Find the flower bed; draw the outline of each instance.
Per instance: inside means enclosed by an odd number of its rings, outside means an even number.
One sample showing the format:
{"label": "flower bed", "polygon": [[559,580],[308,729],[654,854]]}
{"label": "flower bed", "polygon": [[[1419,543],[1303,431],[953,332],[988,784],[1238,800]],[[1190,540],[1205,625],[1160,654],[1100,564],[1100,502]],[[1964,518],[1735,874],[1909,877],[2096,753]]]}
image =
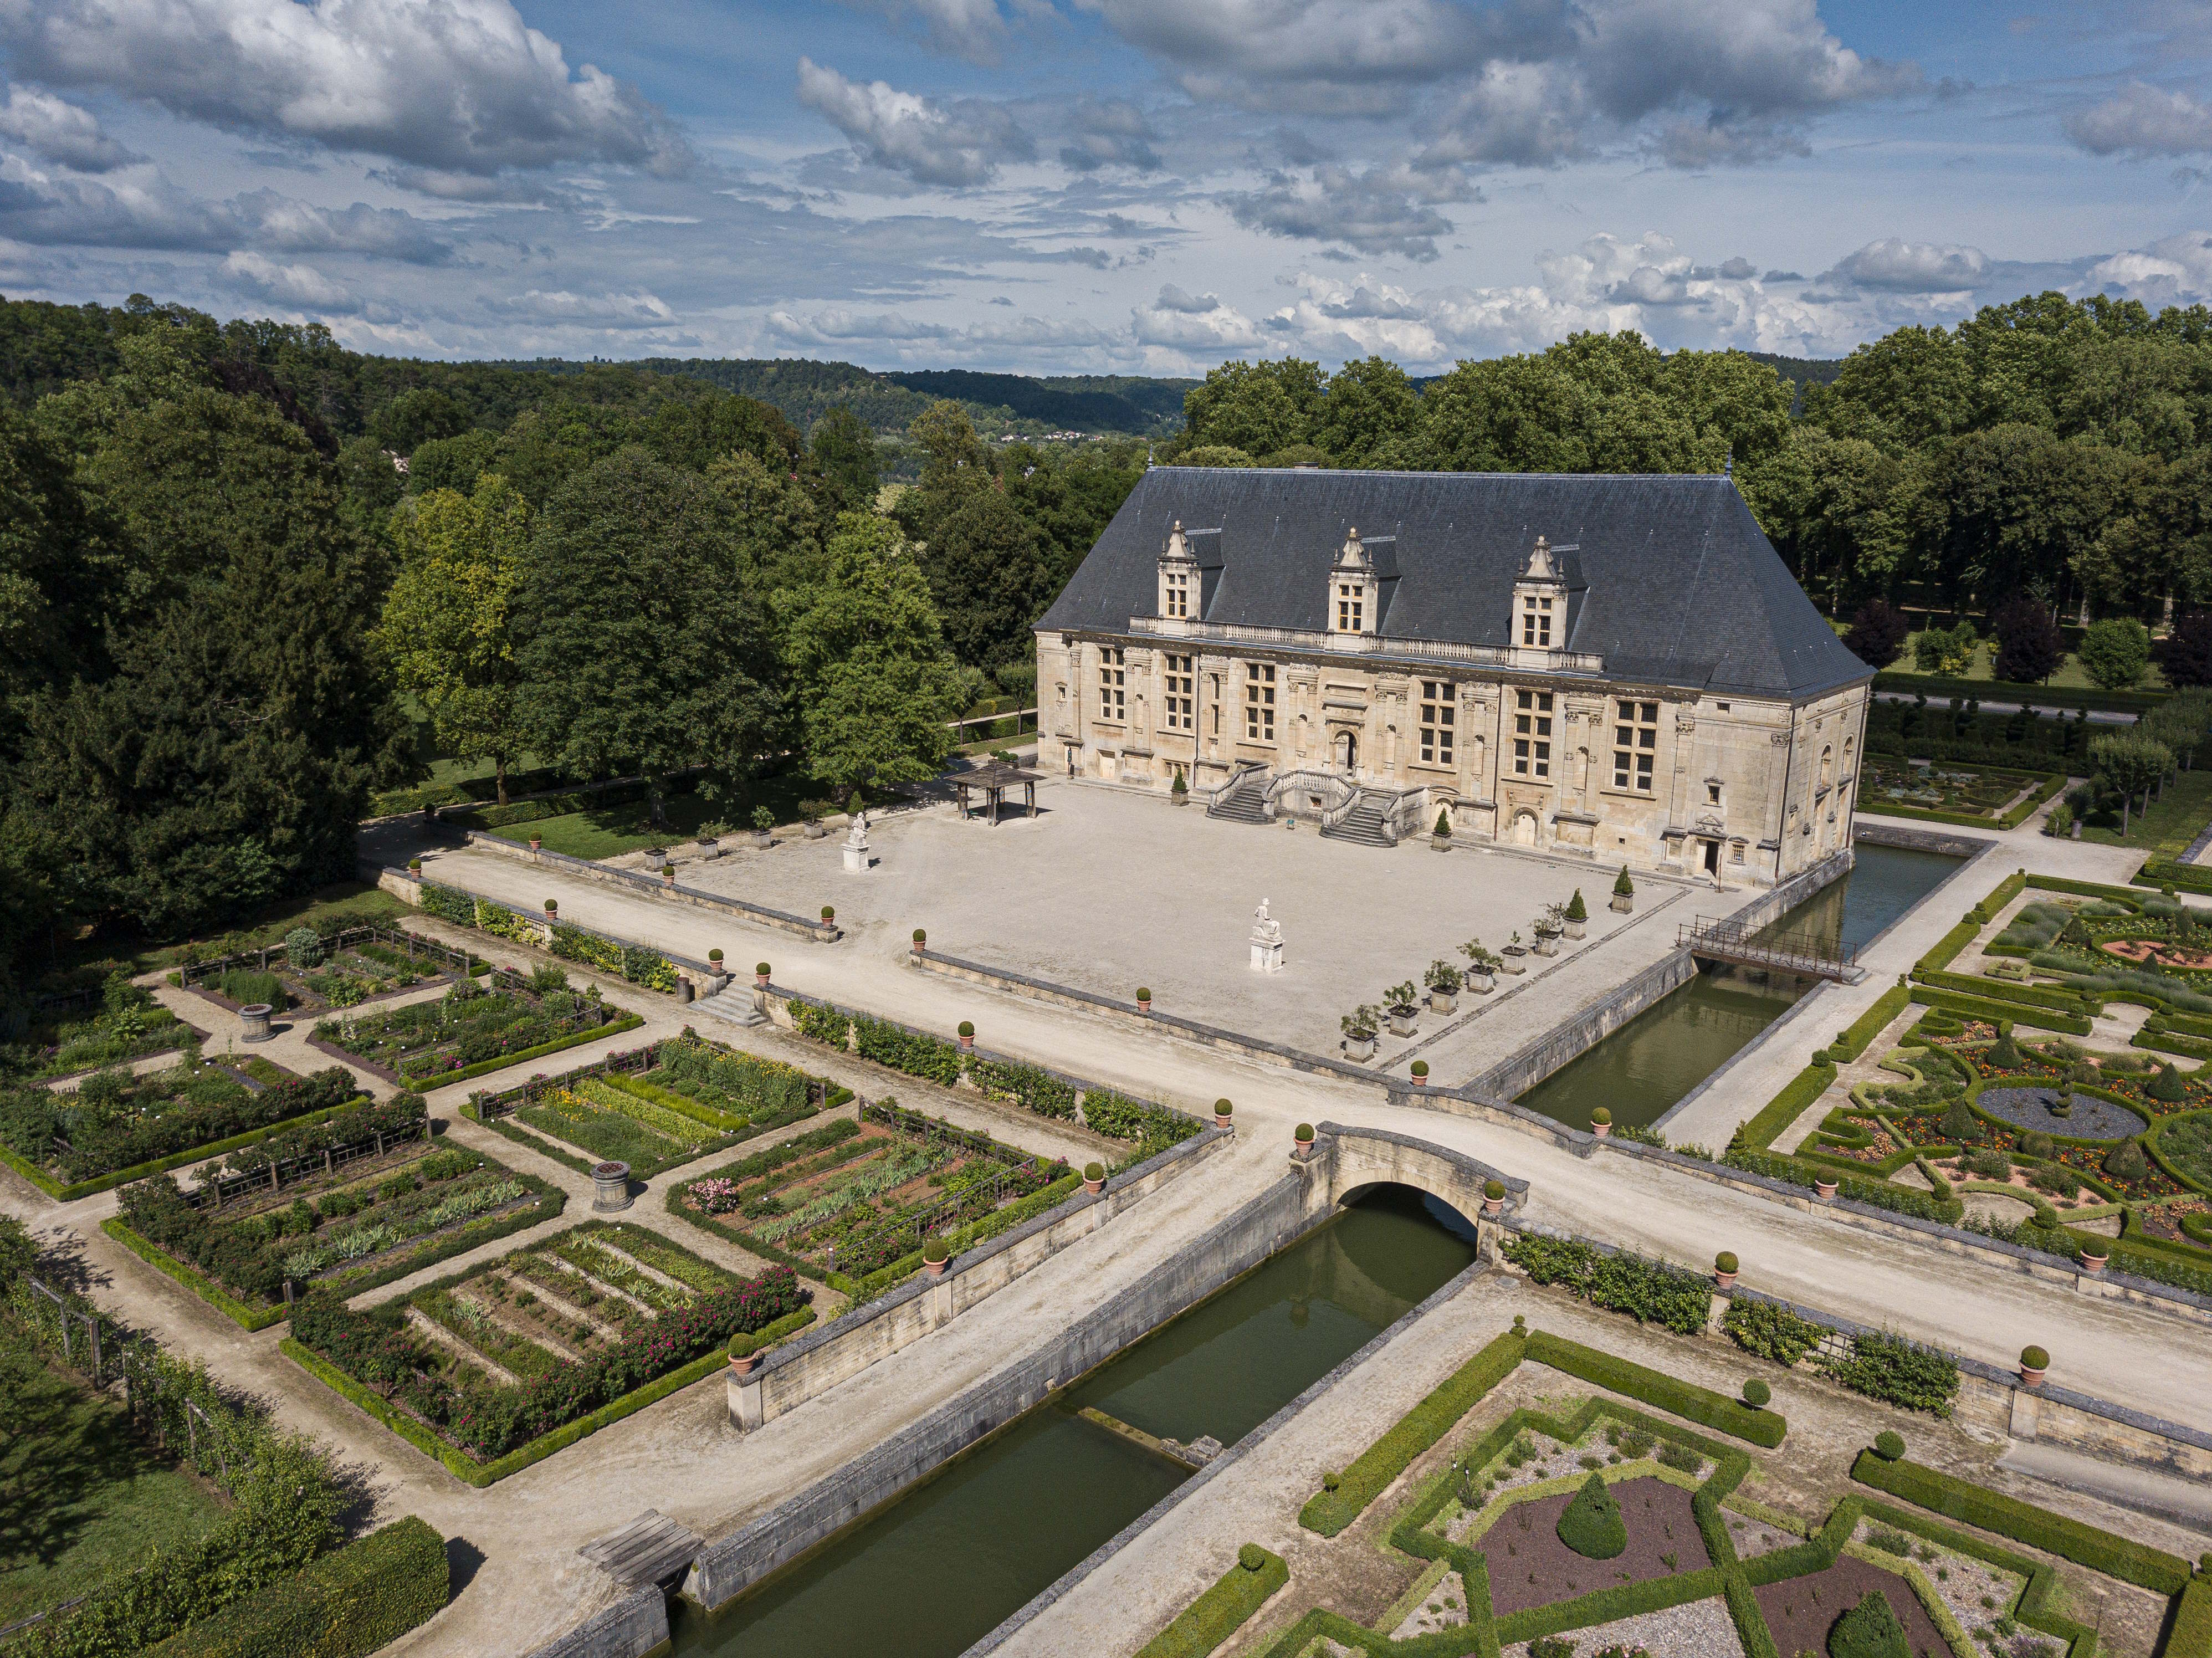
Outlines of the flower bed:
{"label": "flower bed", "polygon": [[435,1148],[420,1136],[422,1102],[416,1098],[414,1124],[382,1154],[349,1161],[326,1179],[311,1179],[222,1205],[198,1206],[166,1174],[123,1188],[116,1224],[164,1256],[181,1273],[213,1286],[251,1315],[282,1307],[285,1283],[350,1296],[559,1214],[566,1200],[560,1190],[470,1150]]}
{"label": "flower bed", "polygon": [[786,1261],[818,1278],[836,1271],[848,1280],[875,1272],[919,1249],[926,1237],[953,1231],[1038,1193],[1066,1172],[1063,1166],[883,1101],[867,1106],[864,1123],[844,1119],[674,1187],[669,1197],[670,1213],[717,1231],[769,1259]]}
{"label": "flower bed", "polygon": [[[801,1309],[811,1296],[787,1269],[776,1267],[751,1281],[731,1276],[647,1229],[591,1222],[540,1246],[366,1311],[351,1311],[338,1297],[317,1291],[295,1309],[294,1339],[383,1408],[378,1413],[416,1442],[481,1469],[703,1360],[715,1358],[730,1338],[759,1330]],[[651,1264],[682,1260],[684,1278]]]}
{"label": "flower bed", "polygon": [[355,1019],[324,1022],[316,1027],[315,1038],[389,1078],[418,1086],[436,1086],[634,1027],[641,1021],[601,1001],[596,986],[580,993],[563,988],[533,989],[510,975],[501,975],[499,988],[485,991],[469,980],[457,981],[443,997]]}
{"label": "flower bed", "polygon": [[156,1003],[150,993],[118,975],[107,980],[101,1010],[89,1017],[65,1022],[33,1037],[39,1038],[33,1054],[32,1074],[39,1078],[58,1078],[189,1046],[200,1033]]}
{"label": "flower bed", "polygon": [[304,1078],[269,1069],[286,1079],[266,1084],[247,1071],[199,1061],[137,1076],[121,1070],[99,1072],[67,1093],[34,1086],[0,1091],[0,1136],[12,1154],[8,1161],[52,1193],[76,1196],[115,1181],[191,1160],[238,1139],[316,1112],[336,1109],[358,1090],[351,1074],[336,1067]]}

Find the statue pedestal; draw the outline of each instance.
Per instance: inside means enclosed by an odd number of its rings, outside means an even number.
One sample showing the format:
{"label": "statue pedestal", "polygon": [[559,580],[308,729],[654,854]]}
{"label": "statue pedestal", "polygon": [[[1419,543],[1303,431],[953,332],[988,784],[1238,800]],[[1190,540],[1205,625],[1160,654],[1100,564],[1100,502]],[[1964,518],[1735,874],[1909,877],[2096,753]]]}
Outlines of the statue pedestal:
{"label": "statue pedestal", "polygon": [[1255,936],[1249,942],[1251,970],[1267,973],[1280,972],[1284,966],[1284,946],[1280,938],[1268,938]]}
{"label": "statue pedestal", "polygon": [[843,867],[848,873],[864,873],[868,872],[872,862],[870,848],[865,843],[855,845],[848,843],[842,849]]}

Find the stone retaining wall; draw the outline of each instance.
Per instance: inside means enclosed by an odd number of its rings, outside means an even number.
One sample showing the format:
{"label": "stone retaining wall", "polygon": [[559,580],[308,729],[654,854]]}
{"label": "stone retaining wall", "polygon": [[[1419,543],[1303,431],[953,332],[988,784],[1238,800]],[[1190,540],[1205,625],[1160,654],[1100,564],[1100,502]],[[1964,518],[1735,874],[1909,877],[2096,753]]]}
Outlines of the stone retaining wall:
{"label": "stone retaining wall", "polygon": [[533,849],[517,842],[480,831],[470,831],[466,843],[471,848],[556,870],[566,874],[775,928],[821,943],[834,943],[843,935],[835,925],[784,913],[666,880],[561,853]]}
{"label": "stone retaining wall", "polygon": [[1092,1232],[1231,1139],[1233,1132],[1210,1128],[1113,1177],[1098,1194],[1078,1192],[1045,1212],[952,1260],[936,1280],[921,1276],[767,1354],[749,1376],[726,1372],[731,1422],[742,1430],[753,1430],[929,1333]]}
{"label": "stone retaining wall", "polygon": [[835,1533],[915,1485],[956,1455],[1273,1254],[1328,1218],[1328,1210],[1308,1207],[1312,1170],[1292,1172],[1060,1334],[701,1553],[685,1581],[684,1595],[711,1610],[720,1606]]}
{"label": "stone retaining wall", "polygon": [[670,1643],[671,1633],[665,1596],[658,1586],[647,1586],[635,1591],[556,1641],[534,1649],[527,1658],[641,1658]]}

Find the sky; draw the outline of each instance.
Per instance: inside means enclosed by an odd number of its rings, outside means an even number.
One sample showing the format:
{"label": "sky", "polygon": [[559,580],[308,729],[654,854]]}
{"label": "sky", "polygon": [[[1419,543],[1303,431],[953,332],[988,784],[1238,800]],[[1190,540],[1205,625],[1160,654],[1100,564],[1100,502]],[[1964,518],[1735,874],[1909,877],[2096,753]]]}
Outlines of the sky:
{"label": "sky", "polygon": [[1634,328],[1659,344],[1836,356],[1904,323],[1952,324],[1979,306],[2050,288],[2179,305],[2212,301],[2212,0],[2080,0],[2042,9],[1929,0],[0,0],[0,294],[113,304],[135,291],[228,316],[320,322],[359,350],[434,357],[773,356],[1048,374],[1197,374],[1227,359],[1389,357],[1416,372],[1545,346],[1577,330]]}

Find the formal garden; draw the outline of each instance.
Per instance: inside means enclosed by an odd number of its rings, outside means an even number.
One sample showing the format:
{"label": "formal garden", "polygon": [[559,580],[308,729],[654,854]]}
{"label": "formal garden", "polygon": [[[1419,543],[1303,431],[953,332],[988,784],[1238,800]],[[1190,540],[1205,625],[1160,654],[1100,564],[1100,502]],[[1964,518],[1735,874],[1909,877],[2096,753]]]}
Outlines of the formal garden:
{"label": "formal garden", "polygon": [[564,969],[547,966],[526,977],[501,969],[490,974],[489,987],[466,977],[455,979],[442,996],[434,999],[324,1021],[316,1025],[313,1044],[398,1084],[433,1088],[462,1081],[635,1028],[643,1022],[638,1015],[605,1002],[595,984],[580,992],[570,987]]}
{"label": "formal garden", "polygon": [[622,1161],[638,1179],[717,1152],[849,1099],[851,1095],[796,1067],[703,1041],[688,1028],[684,1035],[604,1060],[554,1078],[540,1077],[497,1095],[476,1093],[462,1108],[465,1115],[584,1173],[599,1161]]}
{"label": "formal garden", "polygon": [[[1752,1379],[1735,1398],[1515,1321],[1341,1471],[1327,1472],[1298,1520],[1311,1538],[1294,1572],[1282,1558],[1248,1543],[1221,1579],[1146,1649],[1140,1658],[1194,1658],[1229,1642],[1267,1658],[1332,1658],[1401,1653],[1415,1658],[2087,1658],[2101,1650],[2197,1658],[2212,1652],[2212,1583],[2189,1560],[1912,1460],[1907,1436],[1873,1420],[1839,1495],[1835,1478],[1807,1479],[1801,1461],[1834,1458],[1825,1444],[1802,1459],[1765,1382]],[[1381,1601],[1371,1562],[1378,1551],[1400,1594],[1365,1622],[1321,1606],[1322,1580],[1360,1584],[1368,1606]],[[1536,1403],[1510,1409],[1485,1401],[1525,1362],[1600,1391],[1557,1390],[1545,1376]]]}
{"label": "formal garden", "polygon": [[341,1292],[317,1289],[296,1304],[284,1351],[315,1375],[471,1484],[487,1485],[713,1371],[733,1339],[787,1335],[811,1319],[811,1291],[780,1264],[756,1278],[738,1278],[645,1226],[592,1220],[489,1263],[434,1282],[369,1309],[349,1309]]}
{"label": "formal garden", "polygon": [[1923,760],[1869,751],[1863,759],[1856,803],[1859,810],[1887,816],[2007,829],[2016,827],[2044,803],[2063,791],[2066,779],[2063,771],[2042,772],[1988,765]]}
{"label": "formal garden", "polygon": [[332,1114],[359,1094],[353,1075],[337,1066],[302,1078],[258,1056],[217,1060],[203,1057],[195,1045],[178,1064],[138,1075],[121,1067],[94,1072],[65,1090],[33,1083],[0,1089],[0,1159],[51,1196],[70,1200],[150,1173],[247,1145],[299,1120]]}
{"label": "formal garden", "polygon": [[173,1356],[94,1302],[46,1282],[20,1226],[0,1225],[7,1284],[0,1297],[0,1394],[9,1405],[5,1445],[0,1448],[0,1638],[21,1658],[173,1658],[311,1651],[328,1658],[364,1658],[442,1609],[449,1594],[444,1539],[418,1518],[404,1518],[349,1543],[346,1516],[362,1509],[357,1473],[338,1467],[313,1442],[276,1427],[261,1403],[225,1391],[201,1365]]}
{"label": "formal garden", "polygon": [[900,1106],[889,1098],[863,1104],[858,1119],[845,1117],[683,1183],[671,1190],[668,1212],[769,1260],[783,1262],[860,1300],[872,1296],[919,1269],[933,1239],[950,1251],[970,1247],[1059,1202],[1076,1188],[1079,1177],[1066,1166]]}
{"label": "formal garden", "polygon": [[189,1187],[166,1173],[123,1187],[118,1215],[103,1224],[110,1235],[251,1330],[281,1321],[295,1296],[314,1289],[348,1297],[559,1215],[566,1201],[557,1187],[469,1149],[436,1145],[421,1096],[402,1095],[386,1102],[362,1102],[325,1121],[268,1139],[201,1171]]}
{"label": "formal garden", "polygon": [[27,1042],[0,1044],[0,1080],[39,1080],[59,1078],[188,1048],[204,1035],[158,1004],[149,991],[115,972],[96,990],[63,999],[69,1010],[52,1013],[32,1029]]}
{"label": "formal garden", "polygon": [[[2212,1077],[2202,1066],[2212,1054],[2212,913],[2172,896],[2015,873],[1968,913],[1916,968],[1740,1131],[1722,1160],[1736,1168],[2014,1243],[2095,1272],[2110,1268],[2212,1294]],[[1918,1014],[1878,1060],[1876,1075],[1838,1090],[1837,1066],[1856,1060],[1909,1009]],[[1784,1155],[1772,1142],[1824,1097],[1834,1102],[1802,1145]],[[2096,1020],[2135,1007],[2146,1014],[2124,1043]]]}
{"label": "formal garden", "polygon": [[167,975],[170,982],[234,1011],[246,1005],[266,1005],[276,1011],[343,1009],[489,970],[483,959],[398,927],[374,925],[343,929],[327,936],[307,926],[290,930],[279,945],[184,963]]}

